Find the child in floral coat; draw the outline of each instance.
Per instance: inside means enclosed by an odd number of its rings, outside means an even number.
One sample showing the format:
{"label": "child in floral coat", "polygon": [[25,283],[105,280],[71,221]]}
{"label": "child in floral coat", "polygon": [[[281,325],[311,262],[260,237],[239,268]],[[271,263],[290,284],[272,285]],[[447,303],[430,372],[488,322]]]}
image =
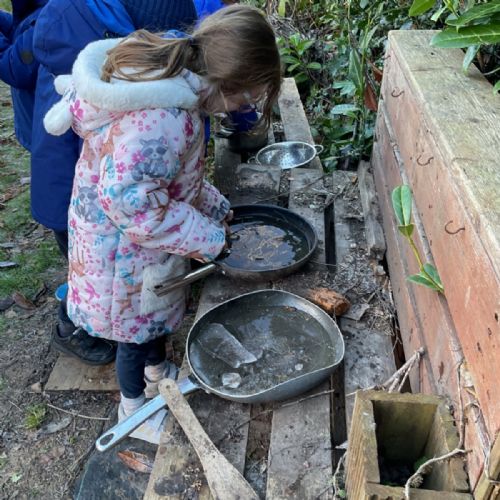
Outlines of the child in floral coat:
{"label": "child in floral coat", "polygon": [[[232,111],[257,101],[263,101],[263,120],[269,122],[272,106],[278,95],[281,79],[279,56],[273,31],[259,10],[246,6],[231,6],[207,17],[189,38],[165,39],[144,31],[137,32],[126,39],[98,41],[91,44],[78,56],[71,77],[56,78],[56,86],[64,98],[47,113],[44,123],[49,133],[62,134],[71,126],[85,141],[77,164],[69,215],[69,275],[68,313],[73,322],[95,336],[118,341],[116,369],[121,392],[120,420],[144,405],[145,378],[158,380],[165,369],[164,336],[176,330],[182,321],[185,304],[183,289],[159,298],[154,292],[155,285],[185,272],[187,256],[204,261],[213,260],[225,247],[225,220],[229,212],[229,203],[216,189],[204,180],[204,113]],[[164,411],[140,427],[135,436],[158,443]]]}

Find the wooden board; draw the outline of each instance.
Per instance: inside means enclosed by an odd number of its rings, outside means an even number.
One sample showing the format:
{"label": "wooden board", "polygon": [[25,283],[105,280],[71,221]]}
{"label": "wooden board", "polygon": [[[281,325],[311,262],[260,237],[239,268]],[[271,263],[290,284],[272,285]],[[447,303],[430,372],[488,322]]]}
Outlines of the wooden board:
{"label": "wooden board", "polygon": [[428,44],[432,32],[392,32],[390,38],[390,50],[382,91],[388,120],[394,130],[408,182],[412,187],[419,216],[425,229],[432,254],[445,288],[447,302],[478,393],[479,399],[490,433],[500,431],[500,387],[497,381],[497,371],[500,359],[500,319],[500,208],[498,159],[500,152],[500,128],[498,124],[500,101],[492,94],[490,84],[473,69],[469,78],[460,71],[462,52],[431,48]]}
{"label": "wooden board", "polygon": [[48,380],[44,388],[46,390],[62,391],[71,390],[108,391],[118,391],[119,389],[115,374],[114,363],[103,366],[89,366],[76,359],[65,354],[61,353],[56,361]]}
{"label": "wooden board", "polygon": [[[279,99],[279,107],[285,135],[287,141],[302,141],[310,144],[314,144],[308,121],[303,108],[294,78],[285,78],[282,87]],[[307,167],[322,171],[321,163],[318,158],[314,158]]]}
{"label": "wooden board", "polygon": [[[374,146],[372,159],[387,243],[387,258],[398,315],[399,326],[406,356],[412,355],[415,350],[422,346],[426,347],[426,354],[422,359],[419,373],[412,371],[410,378],[413,391],[446,395],[458,405],[457,397],[458,391],[457,367],[463,355],[453,321],[446,300],[430,290],[410,283],[406,280],[407,275],[417,272],[415,260],[409,246],[399,233],[394,223],[394,215],[389,195],[394,187],[404,182],[405,168],[393,137],[394,132],[389,126],[383,100],[379,105],[379,116],[377,122],[377,141]],[[482,467],[482,443],[481,432],[476,419],[471,418],[467,420],[466,435],[466,447],[475,451],[467,456],[471,481],[474,484]],[[414,239],[422,253],[429,251],[417,211]]]}
{"label": "wooden board", "polygon": [[[348,319],[340,318],[339,324],[344,336],[346,347],[344,362],[344,383],[347,429],[349,429],[354,405],[354,393],[359,389],[368,388],[381,383],[388,379],[396,370],[393,352],[393,347],[390,332],[380,331],[370,327],[362,321],[353,321]],[[347,217],[349,210],[342,196],[337,196],[334,203],[334,221],[336,262],[337,266],[349,267],[354,259],[356,248],[352,249],[349,243],[353,241],[351,228],[352,220]],[[354,177],[353,173],[338,171],[333,173],[333,183],[338,192],[344,192],[346,186],[352,185]],[[373,275],[366,278],[375,281],[375,276]],[[363,245],[363,241],[357,241],[356,245]]]}
{"label": "wooden board", "polygon": [[[273,412],[271,437],[268,462],[267,498],[280,499],[327,498],[331,491],[332,462],[330,418],[330,394],[323,395],[301,401],[289,406],[278,409]],[[322,211],[314,210],[292,194],[321,188],[322,173],[316,170],[296,168],[291,172],[289,208],[306,218],[316,229],[320,243],[313,259],[320,264],[325,262],[324,239],[324,216]],[[277,283],[275,287],[295,293],[300,289],[300,272]],[[311,391],[309,395],[330,390],[329,380]],[[314,268],[323,267],[314,264],[309,267],[309,276]],[[300,395],[295,401],[304,399],[307,395]]]}

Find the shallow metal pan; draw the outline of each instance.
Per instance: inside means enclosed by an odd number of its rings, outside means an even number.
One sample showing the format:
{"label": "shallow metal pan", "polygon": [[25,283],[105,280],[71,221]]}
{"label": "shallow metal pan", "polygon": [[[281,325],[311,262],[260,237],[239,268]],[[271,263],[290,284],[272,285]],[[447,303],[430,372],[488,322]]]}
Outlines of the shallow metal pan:
{"label": "shallow metal pan", "polygon": [[[291,398],[311,389],[327,378],[344,358],[344,342],[336,322],[320,308],[303,298],[287,292],[278,290],[262,290],[242,295],[222,303],[211,309],[195,322],[188,335],[186,342],[186,356],[190,370],[190,375],[177,383],[182,394],[187,394],[200,388],[226,399],[243,403],[258,403]],[[324,362],[316,369],[299,373],[294,372],[285,380],[278,382],[267,388],[253,390],[247,393],[243,393],[229,389],[209,385],[201,372],[204,367],[197,367],[198,361],[193,361],[191,348],[193,344],[206,330],[208,326],[214,323],[228,325],[245,312],[254,311],[258,320],[259,311],[265,311],[272,307],[285,308],[296,311],[307,317],[325,332],[325,341],[322,345],[312,342],[308,345],[307,355],[311,357],[323,356]],[[162,396],[157,396],[127,419],[116,425],[101,436],[96,443],[98,451],[104,451],[115,445],[129,434],[148,418],[167,405]],[[240,337],[241,342],[254,339],[252,329],[246,329]],[[283,328],[294,328],[297,326],[284,322]],[[248,339],[243,338],[247,335]]]}

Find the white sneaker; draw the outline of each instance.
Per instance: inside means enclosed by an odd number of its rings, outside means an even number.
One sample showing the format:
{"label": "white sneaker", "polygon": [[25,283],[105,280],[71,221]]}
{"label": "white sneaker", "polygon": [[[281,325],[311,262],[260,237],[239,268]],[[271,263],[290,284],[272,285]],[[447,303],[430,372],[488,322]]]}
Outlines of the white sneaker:
{"label": "white sneaker", "polygon": [[159,393],[158,386],[160,381],[164,379],[164,378],[168,378],[173,380],[177,380],[179,369],[174,363],[167,362],[167,365],[164,371],[163,375],[160,379],[155,381],[151,380],[146,376],[144,378],[146,385],[144,392],[146,398],[152,398],[156,397]]}
{"label": "white sneaker", "polygon": [[[168,412],[166,409],[161,409],[150,418],[149,418],[130,434],[130,437],[158,445],[160,441],[160,437],[165,428],[166,422],[167,422]],[[121,402],[118,409],[118,422],[121,422],[131,415],[126,415]]]}

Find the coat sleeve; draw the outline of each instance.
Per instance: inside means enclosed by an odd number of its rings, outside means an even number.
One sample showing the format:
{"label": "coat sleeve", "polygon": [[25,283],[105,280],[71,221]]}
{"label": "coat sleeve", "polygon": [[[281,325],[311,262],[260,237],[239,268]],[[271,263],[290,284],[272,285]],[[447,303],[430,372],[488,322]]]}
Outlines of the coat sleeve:
{"label": "coat sleeve", "polygon": [[30,23],[24,31],[18,36],[12,39],[0,32],[0,79],[10,86],[20,89],[35,89],[38,67],[38,63],[35,59],[33,53],[33,40],[34,26]]}
{"label": "coat sleeve", "polygon": [[227,215],[230,209],[230,202],[211,184],[208,181],[204,180],[200,194],[196,202],[196,207],[204,214],[217,221],[222,221]]}
{"label": "coat sleeve", "polygon": [[[178,200],[178,193],[190,188],[179,184],[177,174],[189,156],[188,150],[192,148],[192,142],[185,137],[186,111],[176,116],[162,110],[152,110],[144,113],[147,117],[140,121],[139,113],[131,113],[117,123],[116,136],[111,154],[101,160],[101,174],[98,189],[101,203],[107,216],[133,242],[141,246],[180,255],[188,255],[193,252],[201,254],[208,260],[213,260],[222,250],[225,244],[225,231],[222,225],[201,212],[191,204]],[[168,120],[168,129],[161,126],[164,119]],[[148,127],[148,123],[155,123],[156,127]],[[151,160],[156,154],[156,160]]]}

